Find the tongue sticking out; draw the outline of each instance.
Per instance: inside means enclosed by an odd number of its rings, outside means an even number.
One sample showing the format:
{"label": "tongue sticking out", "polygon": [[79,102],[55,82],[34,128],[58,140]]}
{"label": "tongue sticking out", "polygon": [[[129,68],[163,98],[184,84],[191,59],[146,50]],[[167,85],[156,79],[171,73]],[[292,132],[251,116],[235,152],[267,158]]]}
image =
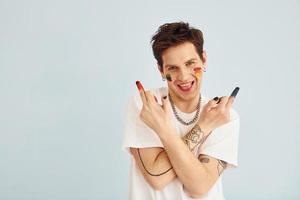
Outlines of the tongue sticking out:
{"label": "tongue sticking out", "polygon": [[191,82],[188,84],[177,85],[179,88],[181,90],[185,92],[186,92],[190,91],[193,85],[194,81],[192,82]]}

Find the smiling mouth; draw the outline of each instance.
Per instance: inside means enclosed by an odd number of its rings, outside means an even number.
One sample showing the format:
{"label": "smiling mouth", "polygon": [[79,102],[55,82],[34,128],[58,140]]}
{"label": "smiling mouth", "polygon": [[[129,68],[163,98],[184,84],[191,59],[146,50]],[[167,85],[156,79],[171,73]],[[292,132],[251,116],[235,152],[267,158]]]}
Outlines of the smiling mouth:
{"label": "smiling mouth", "polygon": [[182,84],[177,84],[177,86],[181,91],[186,92],[190,91],[192,88],[194,84],[194,81],[191,82]]}

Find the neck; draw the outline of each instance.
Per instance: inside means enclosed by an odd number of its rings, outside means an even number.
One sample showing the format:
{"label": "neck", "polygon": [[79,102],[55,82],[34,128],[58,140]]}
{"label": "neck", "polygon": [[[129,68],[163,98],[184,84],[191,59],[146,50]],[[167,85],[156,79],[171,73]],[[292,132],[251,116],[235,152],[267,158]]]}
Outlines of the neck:
{"label": "neck", "polygon": [[199,101],[199,97],[200,93],[199,93],[194,97],[191,99],[183,99],[171,93],[170,94],[170,95],[175,106],[181,111],[187,113],[191,113],[197,110],[197,106]]}

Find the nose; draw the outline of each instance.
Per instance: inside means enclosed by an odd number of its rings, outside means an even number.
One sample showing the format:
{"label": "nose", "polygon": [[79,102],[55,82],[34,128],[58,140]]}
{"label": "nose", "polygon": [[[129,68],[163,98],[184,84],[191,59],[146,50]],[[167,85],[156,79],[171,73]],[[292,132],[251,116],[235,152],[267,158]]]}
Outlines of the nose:
{"label": "nose", "polygon": [[180,69],[178,79],[179,79],[184,82],[184,81],[188,81],[191,76],[192,73],[190,69],[185,67],[184,67]]}

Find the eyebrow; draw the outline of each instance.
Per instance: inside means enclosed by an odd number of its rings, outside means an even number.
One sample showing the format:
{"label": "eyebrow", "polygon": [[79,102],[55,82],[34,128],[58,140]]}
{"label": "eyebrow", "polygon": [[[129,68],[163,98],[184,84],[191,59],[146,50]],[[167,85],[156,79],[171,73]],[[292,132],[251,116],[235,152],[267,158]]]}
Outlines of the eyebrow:
{"label": "eyebrow", "polygon": [[[185,64],[190,62],[198,60],[196,58],[192,58],[190,59],[186,61],[185,60]],[[167,68],[168,67],[179,67],[177,65],[169,64],[168,64],[164,66]]]}

